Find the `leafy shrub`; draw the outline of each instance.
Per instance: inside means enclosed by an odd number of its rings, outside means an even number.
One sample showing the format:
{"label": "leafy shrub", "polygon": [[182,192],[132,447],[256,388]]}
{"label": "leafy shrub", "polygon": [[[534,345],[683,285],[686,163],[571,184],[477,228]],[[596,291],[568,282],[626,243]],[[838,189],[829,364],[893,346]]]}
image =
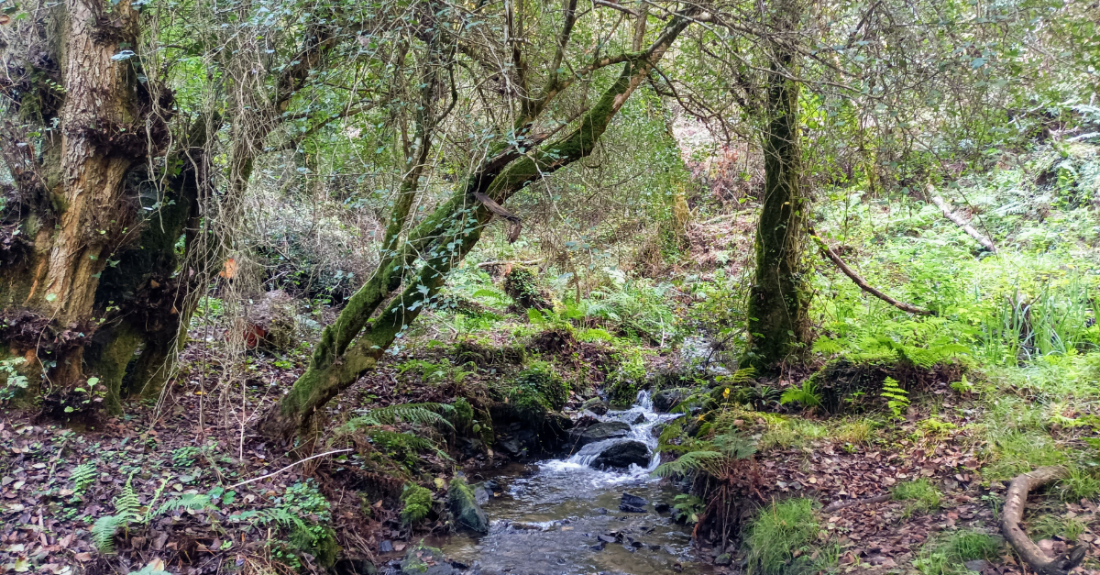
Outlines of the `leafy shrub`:
{"label": "leafy shrub", "polygon": [[785,405],[791,403],[798,403],[808,410],[822,405],[822,398],[820,394],[817,390],[815,382],[811,377],[803,381],[801,387],[793,387],[784,391],[780,399],[780,404]]}

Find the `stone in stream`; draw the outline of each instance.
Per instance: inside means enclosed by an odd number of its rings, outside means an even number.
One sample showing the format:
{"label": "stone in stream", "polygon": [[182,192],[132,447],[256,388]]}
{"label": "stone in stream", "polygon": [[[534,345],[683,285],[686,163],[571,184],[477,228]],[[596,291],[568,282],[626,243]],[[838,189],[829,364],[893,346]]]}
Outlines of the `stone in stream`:
{"label": "stone in stream", "polygon": [[631,428],[628,423],[620,421],[611,421],[607,422],[601,422],[590,425],[582,429],[578,428],[574,428],[569,434],[569,444],[572,448],[577,449],[591,443],[603,441],[608,439],[626,437],[629,433]]}
{"label": "stone in stream", "polygon": [[636,441],[628,441],[617,443],[607,448],[593,460],[592,467],[603,468],[614,468],[623,469],[628,468],[633,464],[643,468],[648,465],[650,457],[649,448],[643,443]]}
{"label": "stone in stream", "polygon": [[632,513],[645,513],[646,511],[645,507],[649,503],[644,498],[625,492],[623,492],[619,507],[621,511]]}
{"label": "stone in stream", "polygon": [[685,398],[689,395],[689,390],[683,389],[671,389],[657,392],[652,399],[654,409],[658,412],[664,413],[669,411]]}
{"label": "stone in stream", "polygon": [[663,502],[658,502],[654,504],[654,510],[659,513],[668,512],[671,508],[670,504]]}
{"label": "stone in stream", "polygon": [[647,420],[644,414],[638,414],[638,415],[632,422],[633,425],[638,425],[646,422]]}
{"label": "stone in stream", "polygon": [[451,482],[448,494],[448,501],[450,509],[457,523],[476,532],[483,533],[489,533],[489,521],[485,513],[478,504],[474,491],[462,477],[455,477]]}
{"label": "stone in stream", "polygon": [[400,575],[455,575],[459,572],[449,563],[445,559],[441,550],[421,544],[408,548],[404,560],[398,563]]}
{"label": "stone in stream", "polygon": [[729,566],[732,562],[732,558],[731,554],[727,553],[723,553],[715,558],[714,563],[719,566]]}
{"label": "stone in stream", "polygon": [[586,410],[596,415],[604,415],[608,412],[609,408],[608,404],[602,399],[597,396],[586,401],[581,405],[580,409],[582,412]]}

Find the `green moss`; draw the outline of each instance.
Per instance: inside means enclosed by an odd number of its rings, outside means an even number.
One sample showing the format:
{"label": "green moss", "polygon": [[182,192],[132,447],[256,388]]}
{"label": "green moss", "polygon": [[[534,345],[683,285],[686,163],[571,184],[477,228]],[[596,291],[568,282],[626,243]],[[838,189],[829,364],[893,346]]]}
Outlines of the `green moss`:
{"label": "green moss", "polygon": [[538,286],[536,269],[516,265],[507,275],[504,284],[504,290],[515,302],[518,307],[525,309],[548,309],[552,307],[548,299],[541,291]]}
{"label": "green moss", "polygon": [[456,431],[460,433],[466,433],[473,426],[474,414],[473,407],[466,398],[461,397],[456,399],[453,405],[455,409],[452,418],[452,423]]}
{"label": "green moss", "polygon": [[549,411],[559,411],[568,400],[569,386],[553,369],[547,362],[536,362],[517,375],[508,393],[508,401],[518,409],[527,413],[541,415]]}
{"label": "green moss", "polygon": [[487,533],[489,528],[488,518],[477,503],[472,487],[460,475],[451,480],[448,495],[448,502],[456,521],[463,526],[480,533]]}
{"label": "green moss", "polygon": [[432,507],[432,498],[430,490],[415,484],[407,484],[404,489],[401,499],[403,506],[401,513],[402,518],[405,523],[411,525],[418,523],[427,517]]}

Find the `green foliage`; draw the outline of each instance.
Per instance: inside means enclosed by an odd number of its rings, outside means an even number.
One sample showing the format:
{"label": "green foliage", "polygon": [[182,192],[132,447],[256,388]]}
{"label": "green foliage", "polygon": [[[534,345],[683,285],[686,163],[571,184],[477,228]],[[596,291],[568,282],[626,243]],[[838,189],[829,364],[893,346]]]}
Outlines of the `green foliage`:
{"label": "green foliage", "polygon": [[822,399],[821,395],[817,390],[816,385],[813,378],[806,378],[800,387],[792,387],[784,391],[780,399],[780,404],[785,405],[791,403],[798,403],[808,410],[822,405]]}
{"label": "green foliage", "polygon": [[376,427],[386,425],[393,425],[399,422],[418,425],[439,425],[451,428],[451,424],[444,414],[454,414],[456,407],[451,405],[438,403],[402,403],[379,408],[368,409],[362,414],[348,421],[342,430],[352,432],[368,427]]}
{"label": "green foliage", "polygon": [[168,500],[157,508],[156,504],[163,493],[168,481],[162,481],[147,504],[142,505],[132,485],[132,474],[113,502],[115,514],[100,517],[93,525],[91,532],[94,545],[102,553],[112,553],[114,549],[114,539],[119,531],[127,531],[132,528],[146,526],[154,518],[165,513],[172,512],[184,509],[195,511],[212,507],[209,496],[200,494],[183,494],[179,497]]}
{"label": "green foliage", "polygon": [[1071,465],[1067,476],[1060,481],[1058,488],[1063,499],[1072,502],[1077,502],[1083,499],[1095,499],[1100,496],[1100,478],[1094,470],[1083,468],[1076,465]]}
{"label": "green foliage", "polygon": [[748,549],[748,573],[763,573],[767,575],[777,575],[785,572],[795,557],[795,553],[802,551],[818,536],[819,526],[813,507],[814,503],[811,499],[795,498],[776,502],[761,510],[760,514],[748,525],[745,543]]}
{"label": "green foliage", "polygon": [[679,338],[679,320],[668,306],[668,297],[674,288],[670,285],[653,285],[640,280],[618,282],[613,289],[602,289],[593,293],[594,299],[586,301],[584,316],[600,319],[608,326],[615,326],[618,332],[626,336],[636,338],[659,345],[665,345]]}
{"label": "green foliage", "polygon": [[474,409],[468,400],[463,397],[458,397],[453,404],[454,410],[452,417],[452,421],[454,429],[461,433],[465,433],[471,430],[474,424]]}
{"label": "green foliage", "polygon": [[985,477],[995,480],[1006,480],[1041,466],[1066,464],[1068,459],[1065,450],[1057,447],[1049,435],[1038,432],[1024,432],[1014,431],[993,439],[991,463],[982,471]]}
{"label": "green foliage", "polygon": [[659,442],[658,450],[667,453],[678,453],[678,457],[674,460],[661,464],[651,473],[658,477],[668,477],[701,474],[706,474],[716,477],[722,477],[724,469],[733,461],[747,459],[756,453],[756,444],[751,438],[735,430],[728,430],[708,440],[687,438],[678,446],[667,441],[666,432],[675,433],[676,428],[669,425],[662,433],[667,442]]}
{"label": "green foliage", "polygon": [[403,491],[401,498],[403,505],[401,512],[401,517],[406,524],[414,525],[425,519],[431,510],[432,504],[432,498],[431,491],[415,484],[406,484]]}
{"label": "green foliage", "polygon": [[16,369],[26,361],[22,356],[0,360],[0,378],[2,378],[2,383],[0,383],[0,403],[13,399],[19,391],[25,389],[29,386],[29,380]]}
{"label": "green foliage", "polygon": [[982,559],[993,561],[997,559],[1003,547],[1003,541],[997,537],[972,530],[960,530],[929,541],[923,546],[913,564],[922,575],[966,575],[970,572],[962,565],[967,561]]}
{"label": "green foliage", "polygon": [[562,409],[567,401],[569,393],[569,385],[548,363],[539,361],[533,363],[515,377],[508,391],[508,401],[521,410],[536,416],[540,416],[548,411],[556,411]]}
{"label": "green foliage", "polygon": [[1029,519],[1027,531],[1032,538],[1036,540],[1048,539],[1058,536],[1075,543],[1080,536],[1088,530],[1088,526],[1080,519],[1076,517],[1061,517],[1050,515],[1043,515],[1035,519]]}
{"label": "green foliage", "polygon": [[903,518],[908,518],[914,514],[925,513],[938,509],[941,499],[941,493],[926,477],[916,480],[900,483],[894,486],[891,491],[894,499],[908,502],[903,513]]}
{"label": "green foliage", "polygon": [[908,392],[899,386],[897,381],[890,377],[887,377],[882,384],[882,390],[880,395],[887,401],[887,405],[895,418],[901,418],[904,412],[909,405]]}
{"label": "green foliage", "polygon": [[674,511],[673,516],[682,520],[682,522],[690,524],[698,522],[699,516],[705,508],[705,502],[699,497],[689,494],[679,494],[674,497],[672,508]]}
{"label": "green foliage", "polygon": [[455,367],[448,358],[444,358],[437,362],[418,359],[412,359],[396,366],[399,374],[404,374],[411,371],[420,374],[424,382],[434,385],[443,385],[447,384],[460,385],[470,376],[476,374],[477,370],[476,363],[469,362]]}
{"label": "green foliage", "polygon": [[96,480],[98,476],[95,462],[86,462],[75,467],[70,476],[73,492],[79,495],[84,493]]}

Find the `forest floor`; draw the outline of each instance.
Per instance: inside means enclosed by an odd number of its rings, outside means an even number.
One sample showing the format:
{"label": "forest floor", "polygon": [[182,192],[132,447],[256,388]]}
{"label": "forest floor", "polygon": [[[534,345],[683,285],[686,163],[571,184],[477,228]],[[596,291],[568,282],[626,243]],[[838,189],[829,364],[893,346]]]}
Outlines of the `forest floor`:
{"label": "forest floor", "polygon": [[[562,302],[576,288],[565,280],[545,280],[559,310],[539,315],[511,309],[496,280],[470,265],[449,281],[453,307],[426,314],[377,370],[341,395],[316,422],[318,433],[296,448],[299,459],[254,435],[252,426],[304,370],[309,346],[278,353],[229,353],[223,332],[206,339],[196,330],[177,375],[160,401],[129,406],[124,416],[73,429],[6,409],[0,419],[0,570],[17,573],[129,573],[152,565],[177,573],[372,572],[423,537],[452,528],[441,509],[447,482],[458,471],[484,477],[521,454],[508,454],[500,441],[484,443],[490,403],[506,403],[517,372],[545,363],[564,376],[571,389],[566,412],[577,416],[580,404],[627,382],[630,391],[686,386],[707,392],[727,385],[709,371],[714,363],[736,364],[725,349],[699,359],[697,341],[739,342],[737,310],[750,249],[750,210],[704,219],[690,228],[681,266],[648,259],[637,263],[638,279],[608,271],[583,302]],[[923,201],[893,203],[837,192],[817,228],[869,282],[906,301],[938,310],[938,316],[918,320],[870,298],[824,263],[816,270],[814,327],[819,337],[809,365],[784,377],[753,380],[716,411],[757,445],[743,539],[734,544],[736,559],[716,572],[742,573],[762,550],[750,536],[768,516],[786,522],[784,501],[811,500],[809,537],[776,540],[782,565],[769,572],[886,573],[941,575],[1028,573],[998,534],[1007,482],[1016,475],[1042,465],[1067,465],[1071,476],[1029,499],[1024,523],[1029,535],[1051,554],[1080,543],[1089,554],[1077,573],[1100,573],[1100,481],[1095,444],[1100,440],[1100,327],[1096,325],[1097,207],[1075,195],[1095,181],[1058,189],[1045,174],[1070,161],[1078,174],[1098,174],[1095,147],[1079,147],[1067,152],[1004,160],[1005,167],[961,186],[967,210],[1002,249],[997,255],[976,252],[973,241]],[[869,388],[845,392],[858,399],[832,415],[779,398],[840,359],[870,365],[878,375]],[[411,403],[449,403],[468,397],[478,425],[462,434],[399,422],[374,424],[365,435],[355,418]],[[881,375],[902,362],[963,366],[906,381],[908,401],[888,408]],[[411,483],[431,489],[437,505],[414,529],[401,519],[402,495]],[[700,553],[718,555],[716,540],[699,540]],[[470,365],[471,350],[485,352]]]}

